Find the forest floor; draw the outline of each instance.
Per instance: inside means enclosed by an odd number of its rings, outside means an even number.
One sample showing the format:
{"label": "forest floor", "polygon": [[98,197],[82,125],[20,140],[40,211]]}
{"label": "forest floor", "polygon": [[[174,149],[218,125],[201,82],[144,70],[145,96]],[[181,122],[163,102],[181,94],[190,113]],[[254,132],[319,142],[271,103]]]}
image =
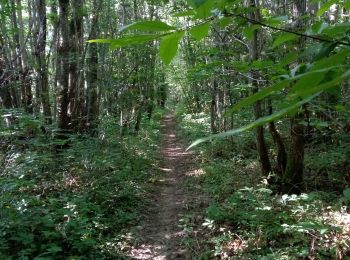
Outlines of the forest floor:
{"label": "forest floor", "polygon": [[[138,241],[136,246],[134,246],[130,252],[130,257],[134,259],[191,259],[193,252],[189,252],[188,248],[184,244],[184,239],[186,239],[186,226],[190,221],[192,226],[194,222],[199,222],[203,219],[204,209],[208,203],[208,198],[199,191],[199,186],[196,182],[196,176],[200,174],[194,155],[190,152],[186,151],[184,143],[177,135],[176,118],[171,114],[164,116],[162,123],[162,139],[159,159],[161,175],[159,180],[155,183],[154,192],[151,196],[151,205],[145,221],[141,226],[138,236]],[[200,248],[200,243],[197,239],[196,247]],[[200,232],[191,228],[191,233]]]}

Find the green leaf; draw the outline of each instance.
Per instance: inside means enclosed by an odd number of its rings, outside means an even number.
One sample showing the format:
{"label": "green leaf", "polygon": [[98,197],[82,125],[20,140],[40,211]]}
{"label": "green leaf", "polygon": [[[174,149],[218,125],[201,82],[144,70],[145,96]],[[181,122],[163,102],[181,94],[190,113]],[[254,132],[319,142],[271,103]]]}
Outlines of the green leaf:
{"label": "green leaf", "polygon": [[350,10],[350,0],[347,0],[343,5],[345,9]]}
{"label": "green leaf", "polygon": [[139,21],[141,22],[136,22],[132,24],[122,27],[119,31],[134,30],[146,31],[153,32],[158,32],[174,30],[177,28],[160,21]]}
{"label": "green leaf", "polygon": [[298,53],[295,52],[291,52],[285,56],[278,64],[278,66],[283,67],[290,64],[294,62],[299,58]]}
{"label": "green leaf", "polygon": [[[333,86],[343,79],[337,78],[335,81],[322,84],[317,86],[313,85],[313,88],[307,88],[305,81],[309,81],[309,79],[318,75],[323,75],[327,72],[333,69],[337,68],[337,66],[334,66],[322,69],[314,70],[301,74],[295,76],[276,83],[273,85],[263,89],[260,91],[244,99],[236,104],[227,111],[225,115],[229,115],[244,107],[251,105],[260,100],[281,90],[289,86],[292,81],[305,79],[304,84],[296,84],[296,89],[294,93],[300,93],[301,91],[305,92],[309,89],[313,89],[313,91],[308,94],[313,93],[329,88],[328,84],[331,84]],[[323,84],[327,84],[326,86]],[[319,86],[319,91],[318,89]]]}
{"label": "green leaf", "polygon": [[[317,60],[313,65],[312,70],[316,70],[326,68],[333,67],[340,64],[345,63],[350,52],[350,50],[346,49],[345,49],[328,57]],[[330,47],[334,49],[335,48],[333,45]]]}
{"label": "green leaf", "polygon": [[159,51],[160,51],[160,56],[164,63],[168,65],[172,60],[175,56],[177,52],[179,43],[182,38],[184,34],[183,30],[166,36],[162,38]]}
{"label": "green leaf", "polygon": [[264,20],[264,24],[265,23],[272,26],[277,26],[284,22],[286,22],[290,19],[289,18],[288,16],[279,16],[277,17],[272,17],[268,19]]}
{"label": "green leaf", "polygon": [[182,17],[191,16],[195,14],[195,11],[191,9],[192,10],[188,10],[174,14],[173,16],[176,17]]}
{"label": "green leaf", "polygon": [[[212,10],[214,6],[215,2],[215,0],[207,0],[203,3],[195,10],[196,12],[195,18],[200,19],[204,19],[211,16],[212,14]],[[204,1],[199,0],[198,1],[202,2]]]}
{"label": "green leaf", "polygon": [[349,70],[334,79],[310,88],[305,88],[295,93],[296,94],[292,93],[291,98],[293,98],[297,99],[301,97],[306,97],[311,95],[317,92],[325,91],[329,89],[339,85],[340,84],[346,79],[350,78],[350,70]]}
{"label": "green leaf", "polygon": [[220,28],[224,28],[231,24],[232,22],[232,18],[230,17],[224,17],[220,19],[219,22]]}
{"label": "green leaf", "polygon": [[117,39],[95,39],[87,41],[87,42],[92,43],[101,43],[110,44],[110,49],[114,50],[115,49],[126,46],[134,44],[140,44],[157,39],[158,39],[165,36],[164,34],[157,35],[153,34],[145,35],[138,35],[128,36]]}
{"label": "green leaf", "polygon": [[210,0],[188,0],[188,2],[187,0],[188,4],[194,8],[198,8],[203,5]]}
{"label": "green leaf", "polygon": [[324,14],[325,12],[329,10],[332,5],[337,3],[340,1],[338,0],[330,0],[328,1],[318,10],[317,15],[320,16]]}
{"label": "green leaf", "polygon": [[258,92],[239,102],[231,108],[226,112],[226,115],[229,115],[244,107],[246,107],[253,104],[259,100],[260,100],[287,87],[290,83],[291,81],[292,80],[288,79],[277,83]]}
{"label": "green leaf", "polygon": [[323,21],[320,21],[315,23],[311,26],[311,30],[308,30],[308,33],[311,35],[317,34],[321,34],[323,31],[324,30],[329,27],[329,24]]}
{"label": "green leaf", "polygon": [[204,38],[208,35],[210,27],[210,26],[209,22],[206,22],[206,23],[192,27],[190,30],[190,33],[192,37],[198,41],[202,40]]}
{"label": "green leaf", "polygon": [[276,48],[276,47],[281,45],[282,44],[292,40],[294,40],[299,37],[298,36],[294,34],[290,33],[284,33],[280,35],[274,40],[272,47],[272,48]]}
{"label": "green leaf", "polygon": [[253,38],[254,34],[257,29],[261,28],[261,25],[251,25],[253,26],[246,27],[244,28],[243,33],[245,37],[249,40],[251,40]]}
{"label": "green leaf", "polygon": [[346,188],[348,189],[343,190],[343,196],[344,196],[346,200],[350,201],[350,188]]}
{"label": "green leaf", "polygon": [[235,135],[242,132],[253,129],[259,126],[261,126],[267,123],[277,120],[281,118],[292,111],[294,111],[300,107],[301,106],[309,102],[314,98],[320,94],[321,93],[318,93],[314,95],[293,104],[285,108],[278,111],[271,115],[260,118],[257,120],[247,125],[240,128],[217,134],[209,136],[204,138],[198,139],[191,144],[187,149],[188,150],[204,142],[209,141],[213,139],[224,138],[230,136]]}
{"label": "green leaf", "polygon": [[316,54],[313,60],[316,61],[317,61],[327,56],[334,50],[337,45],[338,44],[332,43],[333,44],[327,43],[326,44],[322,44],[321,48],[320,49]]}
{"label": "green leaf", "polygon": [[323,71],[320,72],[319,71],[307,73],[295,84],[292,89],[292,92],[297,92],[304,89],[304,88],[308,88],[317,86],[323,79],[325,75],[325,72]]}

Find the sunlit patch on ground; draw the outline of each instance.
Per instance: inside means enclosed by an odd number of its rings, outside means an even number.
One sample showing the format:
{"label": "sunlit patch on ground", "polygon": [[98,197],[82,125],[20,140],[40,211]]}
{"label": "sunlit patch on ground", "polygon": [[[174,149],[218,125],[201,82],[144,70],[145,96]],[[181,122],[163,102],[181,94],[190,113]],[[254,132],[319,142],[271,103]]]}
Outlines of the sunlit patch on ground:
{"label": "sunlit patch on ground", "polygon": [[340,211],[334,211],[332,210],[323,214],[322,218],[334,227],[338,229],[336,232],[330,232],[324,235],[321,240],[324,247],[331,248],[335,248],[338,259],[344,259],[344,258],[349,250],[350,246],[350,215],[347,211],[347,207],[342,207]]}
{"label": "sunlit patch on ground", "polygon": [[161,171],[166,172],[172,172],[173,170],[174,169],[164,168],[159,168]]}
{"label": "sunlit patch on ground", "polygon": [[199,177],[205,174],[204,170],[202,169],[195,169],[191,170],[187,172],[186,171],[186,176],[197,177]]}

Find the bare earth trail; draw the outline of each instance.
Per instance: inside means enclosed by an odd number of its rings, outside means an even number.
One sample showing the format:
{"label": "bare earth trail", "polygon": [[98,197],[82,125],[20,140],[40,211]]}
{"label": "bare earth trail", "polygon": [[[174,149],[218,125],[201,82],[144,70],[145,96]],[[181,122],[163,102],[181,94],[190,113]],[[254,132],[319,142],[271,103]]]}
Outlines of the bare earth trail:
{"label": "bare earth trail", "polygon": [[189,178],[193,179],[198,172],[194,158],[191,152],[186,152],[185,147],[176,136],[176,123],[173,115],[167,115],[162,122],[162,139],[160,155],[160,167],[163,174],[159,184],[156,184],[156,189],[149,215],[140,232],[140,243],[132,249],[129,255],[132,259],[155,259],[159,260],[166,259],[192,259],[191,254],[181,245],[181,241],[186,235],[182,227],[179,226],[181,217],[189,212],[190,209],[199,208],[203,207],[206,200],[196,193],[195,189],[189,188],[185,183]]}

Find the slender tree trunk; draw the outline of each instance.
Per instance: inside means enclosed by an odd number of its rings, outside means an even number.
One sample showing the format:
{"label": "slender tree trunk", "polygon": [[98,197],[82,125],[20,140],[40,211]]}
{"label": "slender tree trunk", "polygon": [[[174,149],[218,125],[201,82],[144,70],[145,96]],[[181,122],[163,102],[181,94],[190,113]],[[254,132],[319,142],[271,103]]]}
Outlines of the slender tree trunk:
{"label": "slender tree trunk", "polygon": [[36,49],[37,68],[38,82],[38,88],[41,93],[38,93],[40,97],[40,101],[45,118],[45,122],[48,124],[52,123],[50,102],[49,97],[48,74],[47,64],[46,59],[46,40],[47,30],[46,7],[46,0],[36,0],[36,4],[38,17],[37,27],[38,25],[37,31],[38,33]]}
{"label": "slender tree trunk", "polygon": [[[97,91],[98,83],[98,48],[97,44],[90,44],[89,46],[88,63],[87,68],[88,66],[87,77],[87,94],[86,99],[87,97],[86,104],[87,108],[86,109],[86,123],[90,129],[94,129],[97,125],[98,113],[99,112],[98,105],[98,95]],[[91,24],[91,29],[90,38],[94,39],[98,37],[98,32],[97,27],[100,7],[102,1],[99,1],[100,5],[98,5],[98,0],[93,1],[94,10],[97,10],[92,19]]]}
{"label": "slender tree trunk", "polygon": [[17,7],[16,2],[15,0],[11,0],[12,18],[11,16],[12,21],[12,25],[15,31],[14,30],[13,36],[13,40],[15,47],[14,58],[15,62],[14,65],[15,72],[15,76],[12,81],[12,85],[10,89],[10,94],[11,92],[13,106],[17,108],[20,107],[19,103],[23,103],[19,100],[22,94],[24,97],[25,89],[23,85],[24,84],[20,84],[21,95],[20,96],[17,90],[17,86],[15,87],[14,87],[19,81],[22,77],[21,78],[22,72],[22,52],[20,43],[20,39],[18,29],[18,25],[17,14],[16,10],[18,6]]}
{"label": "slender tree trunk", "polygon": [[[52,45],[53,51],[55,54],[53,59],[52,60],[52,70],[55,72],[52,81],[54,98],[53,99],[53,122],[57,122],[58,111],[57,110],[57,104],[58,88],[57,89],[58,83],[58,79],[60,72],[60,60],[58,56],[59,39],[60,33],[59,23],[59,19],[56,18],[53,22],[53,32]],[[58,17],[57,3],[55,2],[51,2],[51,15],[54,17]]]}
{"label": "slender tree trunk", "polygon": [[[262,174],[267,177],[271,172],[271,166],[267,146],[265,142],[264,131],[263,125],[256,128],[256,144],[260,163],[261,167]],[[258,30],[255,30],[252,39],[250,43],[250,47],[249,49],[251,62],[259,59],[258,38]],[[252,71],[251,74],[252,78],[253,92],[254,93],[258,92],[260,87],[257,79],[259,79],[259,73],[256,71]],[[257,101],[253,106],[253,108],[255,119],[259,119],[263,116],[262,109],[261,101]],[[249,14],[249,18],[259,21],[260,16],[259,10],[255,10]],[[252,7],[256,7],[255,0],[250,0],[248,4]]]}
{"label": "slender tree trunk", "polygon": [[69,72],[70,74],[69,65],[70,40],[69,25],[69,12],[70,0],[59,0],[59,15],[60,25],[59,23],[60,31],[60,37],[58,49],[59,74],[58,78],[59,90],[59,98],[58,96],[59,109],[58,114],[59,112],[58,125],[60,129],[67,130],[70,124],[70,119],[68,115],[69,95]]}
{"label": "slender tree trunk", "polygon": [[[269,123],[269,129],[272,137],[277,147],[277,174],[278,174],[277,178],[277,182],[280,183],[282,180],[285,170],[287,162],[287,155],[284,143],[282,138],[276,127],[275,123],[273,121]],[[273,114],[272,104],[271,100],[269,100],[269,114]]]}
{"label": "slender tree trunk", "polygon": [[83,52],[83,18],[82,14],[83,8],[83,0],[73,0],[72,3],[73,18],[70,22],[70,54],[71,58],[69,61],[69,106],[71,114],[71,119],[72,127],[75,131],[79,131],[82,127],[83,106],[84,102],[84,88],[83,90],[84,75],[82,72],[81,74],[83,61],[82,62]]}
{"label": "slender tree trunk", "polygon": [[[5,40],[3,39],[3,35],[0,34],[0,98],[1,104],[4,108],[9,109],[13,107],[11,94],[10,89],[10,81],[11,75],[10,77],[9,71],[10,61],[8,60],[7,53],[8,46],[5,46]],[[0,24],[1,28],[2,29],[2,24],[1,26]]]}
{"label": "slender tree trunk", "polygon": [[210,115],[211,123],[211,130],[212,134],[216,134],[218,131],[216,122],[217,120],[217,112],[216,99],[216,95],[218,86],[217,79],[213,79],[212,90],[211,110],[211,117]]}
{"label": "slender tree trunk", "polygon": [[[290,121],[291,127],[290,133],[291,135],[291,142],[289,150],[286,168],[283,178],[284,186],[282,189],[283,192],[288,193],[300,193],[302,189],[303,183],[304,159],[304,148],[305,144],[304,131],[304,126],[300,122],[304,117],[303,113],[299,112],[296,116],[292,117]],[[293,4],[293,14],[295,19],[296,25],[296,29],[300,29],[304,28],[304,23],[301,17],[305,14],[306,10],[306,0],[294,0]],[[298,46],[301,51],[303,45],[303,39],[301,39]]]}
{"label": "slender tree trunk", "polygon": [[25,45],[24,32],[24,27],[22,13],[22,9],[21,0],[16,0],[17,5],[18,21],[18,25],[20,29],[18,32],[18,36],[19,44],[21,51],[21,63],[22,61],[20,74],[21,88],[21,95],[22,105],[24,108],[28,113],[33,113],[33,106],[32,102],[33,100],[31,86],[31,82],[29,72],[30,74],[28,63],[28,58],[27,49]]}

